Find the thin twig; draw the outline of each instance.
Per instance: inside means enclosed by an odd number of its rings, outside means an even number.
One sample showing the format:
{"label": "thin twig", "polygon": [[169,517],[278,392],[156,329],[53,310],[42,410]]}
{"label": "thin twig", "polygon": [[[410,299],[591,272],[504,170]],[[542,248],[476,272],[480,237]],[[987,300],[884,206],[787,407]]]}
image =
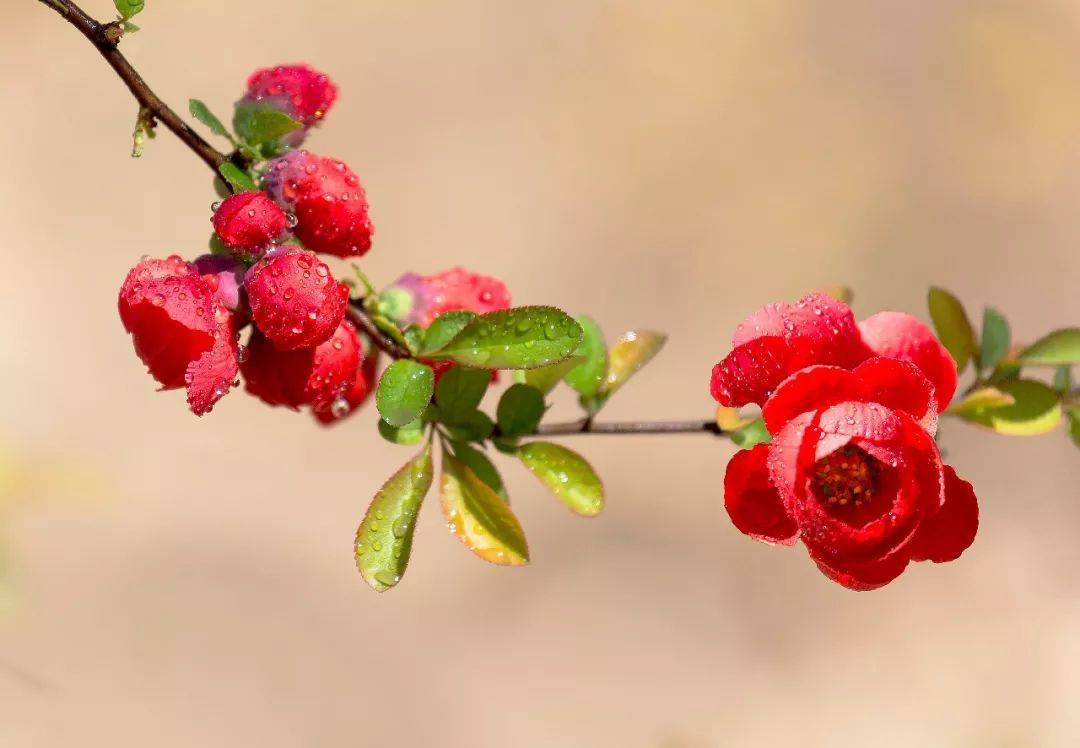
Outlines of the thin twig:
{"label": "thin twig", "polygon": [[659,421],[597,422],[587,418],[583,418],[575,421],[559,423],[541,424],[534,433],[539,436],[562,436],[584,434],[662,434],[685,433],[705,433],[722,436],[725,432],[713,420]]}
{"label": "thin twig", "polygon": [[395,359],[411,358],[411,353],[380,330],[359,301],[352,301],[347,309],[347,315],[354,325],[369,337],[378,348]]}

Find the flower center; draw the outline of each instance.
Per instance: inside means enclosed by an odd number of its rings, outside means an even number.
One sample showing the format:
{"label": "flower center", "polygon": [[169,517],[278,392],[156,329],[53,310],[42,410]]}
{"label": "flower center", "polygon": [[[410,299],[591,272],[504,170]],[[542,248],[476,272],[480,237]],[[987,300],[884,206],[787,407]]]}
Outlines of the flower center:
{"label": "flower center", "polygon": [[812,488],[829,509],[857,508],[869,503],[876,495],[880,466],[876,460],[860,448],[848,445],[819,460],[814,467],[814,476],[811,480]]}

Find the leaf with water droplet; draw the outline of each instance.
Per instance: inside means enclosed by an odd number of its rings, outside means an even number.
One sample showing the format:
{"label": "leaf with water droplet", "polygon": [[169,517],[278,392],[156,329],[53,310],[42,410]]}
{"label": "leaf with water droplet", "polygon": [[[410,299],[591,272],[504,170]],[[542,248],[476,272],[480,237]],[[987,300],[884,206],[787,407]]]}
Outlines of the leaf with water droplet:
{"label": "leaf with water droplet", "polygon": [[576,318],[583,330],[583,337],[576,354],[584,357],[584,361],[565,376],[565,381],[584,398],[592,398],[597,394],[607,374],[608,360],[606,344],[599,326],[589,317],[582,315]]}
{"label": "leaf with water droplet", "polygon": [[956,363],[958,372],[962,372],[975,354],[976,348],[974,331],[962,304],[956,296],[941,287],[931,287],[928,293],[928,305],[933,324],[939,338]]}
{"label": "leaf with water droplet", "polygon": [[582,329],[572,318],[556,308],[537,306],[497,311],[476,317],[461,329],[450,342],[432,354],[432,358],[447,359],[469,366],[492,369],[531,369],[549,365],[563,360],[574,354],[582,337]]}
{"label": "leaf with water droplet", "polygon": [[506,502],[509,503],[508,495],[503,481],[497,469],[490,459],[481,451],[465,443],[456,441],[451,443],[452,452],[457,459],[471,469],[476,476],[487,485]]}
{"label": "leaf with water droplet", "polygon": [[1062,416],[1062,407],[1059,394],[1040,381],[1019,379],[999,383],[996,389],[1013,399],[1010,404],[992,405],[957,413],[950,411],[967,421],[987,427],[999,433],[1009,435],[1035,435],[1048,432],[1057,426]]}
{"label": "leaf with water droplet", "polygon": [[1040,339],[1024,350],[1018,357],[1019,362],[1026,365],[1071,365],[1080,363],[1080,328],[1066,328],[1054,331]]}
{"label": "leaf with water droplet", "polygon": [[536,388],[546,395],[572,370],[581,364],[584,360],[583,356],[576,354],[560,362],[543,367],[532,369],[514,371],[514,381],[518,383],[527,384]]}
{"label": "leaf with water droplet", "polygon": [[533,441],[518,447],[517,454],[523,464],[575,513],[589,517],[594,516],[602,510],[604,503],[604,489],[601,481],[589,463],[578,453],[555,443],[540,441]]}
{"label": "leaf with water droplet", "polygon": [[383,419],[391,426],[403,426],[418,418],[431,399],[434,388],[434,376],[431,368],[416,361],[404,359],[393,362],[382,375],[376,395],[376,406]]}
{"label": "leaf with water droplet", "polygon": [[420,453],[401,468],[384,484],[372,501],[357,531],[354,546],[356,564],[365,581],[376,591],[381,592],[395,585],[404,573],[409,560],[417,515],[423,500],[432,483],[433,473],[430,442]]}
{"label": "leaf with water droplet", "polygon": [[401,445],[413,445],[422,441],[424,422],[422,418],[418,418],[402,426],[393,426],[381,419],[377,422],[380,435],[389,442]]}
{"label": "leaf with water droplet", "polygon": [[453,310],[444,313],[435,318],[426,330],[423,343],[420,349],[420,354],[426,356],[439,350],[452,340],[465,326],[477,316],[474,312],[463,310]]}
{"label": "leaf with water droplet", "polygon": [[497,407],[496,420],[503,436],[510,437],[520,436],[533,432],[539,423],[545,411],[544,395],[538,389],[527,384],[514,384],[504,392]]}
{"label": "leaf with water droplet", "polygon": [[441,414],[440,419],[445,423],[453,425],[465,421],[477,409],[491,381],[491,374],[488,370],[470,368],[454,365],[441,375],[435,389],[435,398]]}
{"label": "leaf with water droplet", "polygon": [[189,100],[189,110],[196,119],[204,124],[215,134],[226,138],[236,146],[236,141],[217,116],[212,113],[205,103],[200,100],[193,98]]}
{"label": "leaf with water droplet", "polygon": [[235,105],[233,121],[233,128],[244,144],[260,153],[267,147],[272,151],[277,150],[280,139],[304,125],[279,109],[269,102],[242,100]]}
{"label": "leaf with water droplet", "polygon": [[255,183],[249,175],[234,164],[230,162],[225,162],[219,166],[219,171],[222,176],[229,184],[235,192],[247,192],[256,190],[257,188]]}
{"label": "leaf with water droplet", "polygon": [[665,334],[648,330],[633,330],[624,334],[608,353],[608,363],[606,376],[594,398],[582,398],[582,403],[591,414],[597,412],[615,392],[619,389],[657,354],[666,342],[667,338]]}
{"label": "leaf with water droplet", "polygon": [[495,564],[516,566],[527,564],[529,559],[527,542],[519,522],[509,507],[489,485],[482,480],[463,462],[452,455],[449,450],[444,450],[442,467],[441,492],[441,504],[448,526],[458,539],[478,557]]}
{"label": "leaf with water droplet", "polygon": [[411,324],[401,333],[406,343],[408,350],[414,355],[418,354],[422,346],[425,334],[425,330],[418,325]]}

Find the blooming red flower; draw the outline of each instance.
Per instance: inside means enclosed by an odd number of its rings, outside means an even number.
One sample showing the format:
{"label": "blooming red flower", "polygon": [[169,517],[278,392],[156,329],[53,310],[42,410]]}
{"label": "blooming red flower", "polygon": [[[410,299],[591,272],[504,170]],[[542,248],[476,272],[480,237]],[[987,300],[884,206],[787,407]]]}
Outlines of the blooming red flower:
{"label": "blooming red flower", "polygon": [[457,267],[427,276],[409,273],[402,276],[381,295],[388,305],[387,313],[403,327],[414,323],[426,328],[438,316],[448,311],[465,310],[480,314],[511,308],[511,296],[506,286],[500,279],[471,272],[463,268]]}
{"label": "blooming red flower", "polygon": [[957,378],[955,365],[946,350],[925,325],[909,315],[890,312],[877,314],[857,325],[850,307],[824,294],[812,294],[793,305],[784,303],[768,305],[740,324],[734,335],[732,352],[714,367],[711,380],[711,393],[723,406],[736,407],[750,403],[763,404],[782,381],[798,370],[813,365],[829,365],[850,369],[874,355],[909,361],[920,369],[934,387],[940,410],[946,406],[955,392]]}
{"label": "blooming red flower", "polygon": [[978,525],[978,505],[970,485],[956,477],[952,468],[942,464],[933,436],[939,409],[932,385],[914,364],[875,356],[851,370],[833,366],[812,366],[796,372],[782,382],[763,407],[763,415],[774,441],[734,455],[725,475],[725,507],[738,530],[766,542],[791,544],[800,538],[823,573],[848,588],[862,590],[877,588],[897,577],[912,560],[948,561],[957,558],[973,541]]}
{"label": "blooming red flower", "polygon": [[214,229],[224,245],[245,257],[257,257],[285,233],[287,228],[286,214],[262,191],[251,191],[232,195],[218,204],[212,219]]}
{"label": "blooming red flower", "polygon": [[374,229],[369,216],[366,196],[357,176],[341,161],[315,155],[302,150],[290,152],[270,162],[263,176],[263,187],[282,208],[293,213],[296,220],[294,234],[311,250],[343,257],[361,256],[370,249]]}
{"label": "blooming red flower", "polygon": [[337,88],[327,76],[305,64],[290,64],[257,70],[248,78],[246,99],[259,102],[269,103],[309,127],[315,124],[324,117],[337,98]]}
{"label": "blooming red flower", "polygon": [[327,406],[313,408],[313,415],[319,422],[328,425],[340,421],[358,410],[375,388],[378,353],[378,349],[364,336],[359,336],[361,348],[361,362],[351,383],[344,391]]}
{"label": "blooming red flower", "polygon": [[130,271],[120,289],[118,304],[120,316],[126,330],[131,334],[137,354],[165,390],[186,387],[189,405],[198,416],[209,412],[218,399],[228,392],[237,374],[234,315],[216,298],[214,285],[202,277],[194,268],[176,255],[163,259],[144,259]]}
{"label": "blooming red flower", "polygon": [[253,320],[261,332],[280,350],[292,350],[312,347],[325,341],[333,334],[344,317],[349,295],[348,287],[335,281],[327,265],[311,252],[294,248],[288,249],[283,248],[264,257],[247,272],[245,286]]}
{"label": "blooming red flower", "polygon": [[355,328],[348,320],[343,320],[328,340],[315,347],[289,351],[281,351],[265,336],[257,331],[253,333],[246,350],[246,356],[240,365],[247,391],[270,405],[282,405],[294,409],[310,404],[316,411],[330,408],[335,399],[342,396],[354,385],[360,363],[361,346]]}

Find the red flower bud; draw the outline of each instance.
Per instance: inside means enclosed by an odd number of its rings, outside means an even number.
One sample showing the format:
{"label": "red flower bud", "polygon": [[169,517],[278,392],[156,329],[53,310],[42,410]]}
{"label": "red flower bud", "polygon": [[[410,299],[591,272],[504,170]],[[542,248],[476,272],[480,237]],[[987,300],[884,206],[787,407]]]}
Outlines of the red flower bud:
{"label": "red flower bud", "polygon": [[305,64],[291,64],[257,70],[248,78],[245,98],[258,102],[269,103],[309,127],[321,120],[337,98],[337,88],[327,76]]}
{"label": "red flower bud", "polygon": [[186,387],[190,408],[198,415],[209,412],[218,399],[228,392],[237,374],[234,317],[215,296],[215,288],[179,257],[172,256],[163,260],[145,259],[130,271],[120,290],[118,304],[120,316],[126,330],[131,334],[137,354],[165,390]]}
{"label": "red flower bud", "polygon": [[334,401],[345,394],[355,382],[360,361],[360,343],[355,329],[349,321],[343,320],[330,339],[313,348],[290,351],[281,351],[265,336],[257,331],[253,333],[246,350],[246,356],[240,366],[246,382],[246,390],[270,405],[282,405],[295,409],[309,404],[316,410],[329,409]]}
{"label": "red flower bud", "polygon": [[268,163],[263,179],[263,187],[282,208],[293,213],[296,221],[293,233],[312,251],[344,257],[361,256],[370,249],[374,229],[369,216],[366,195],[356,175],[341,161],[317,156],[306,151],[292,151]]}
{"label": "red flower bud", "polygon": [[327,425],[340,421],[358,410],[375,389],[378,349],[364,336],[358,336],[361,346],[361,362],[350,385],[327,406],[313,408],[313,415],[320,422]]}
{"label": "red flower bud", "polygon": [[253,319],[258,329],[282,351],[313,347],[327,340],[342,321],[348,301],[349,292],[346,286],[335,281],[327,265],[309,251],[283,248],[264,257],[249,270],[244,282]]}
{"label": "red flower bud", "polygon": [[428,276],[409,273],[400,278],[381,295],[387,306],[386,312],[403,327],[414,323],[426,328],[439,314],[454,310],[466,310],[479,314],[511,308],[511,296],[506,286],[500,279],[479,274],[458,267]]}
{"label": "red flower bud", "polygon": [[225,246],[246,257],[258,257],[265,249],[273,244],[287,231],[287,219],[285,214],[263,191],[238,193],[227,198],[217,205],[212,221],[215,230]]}

